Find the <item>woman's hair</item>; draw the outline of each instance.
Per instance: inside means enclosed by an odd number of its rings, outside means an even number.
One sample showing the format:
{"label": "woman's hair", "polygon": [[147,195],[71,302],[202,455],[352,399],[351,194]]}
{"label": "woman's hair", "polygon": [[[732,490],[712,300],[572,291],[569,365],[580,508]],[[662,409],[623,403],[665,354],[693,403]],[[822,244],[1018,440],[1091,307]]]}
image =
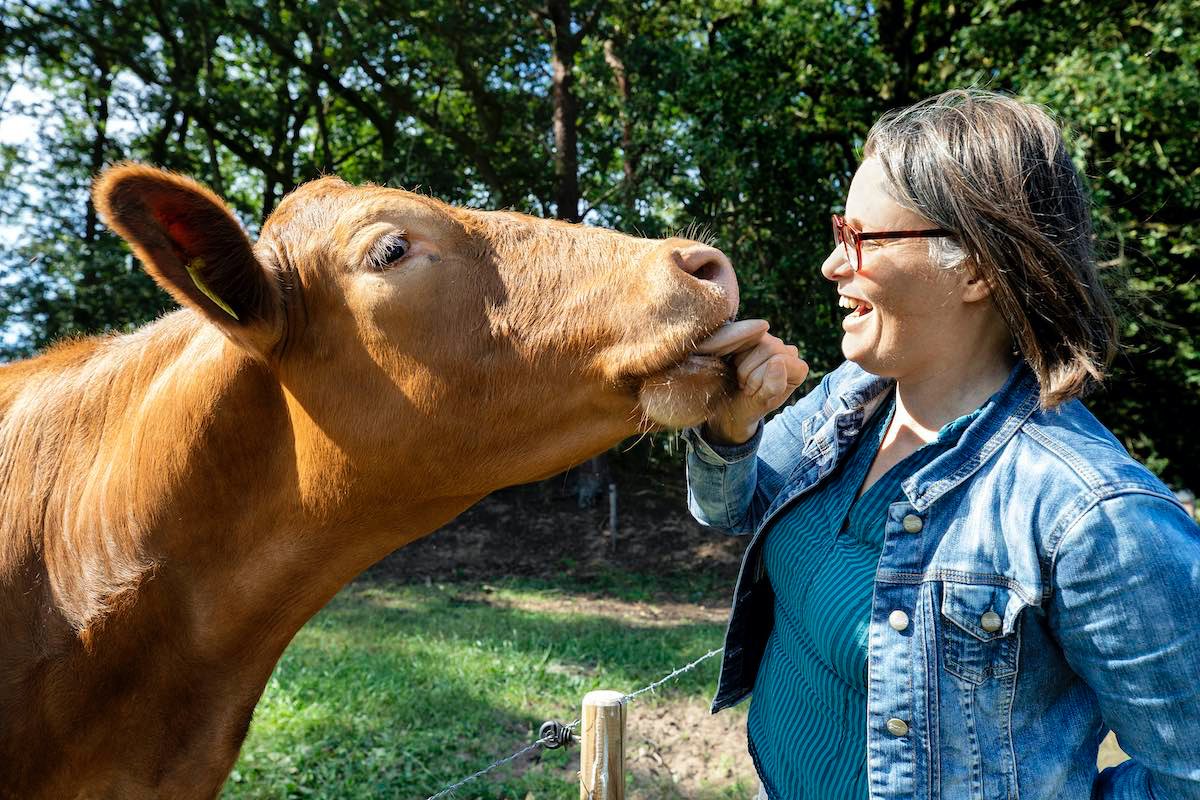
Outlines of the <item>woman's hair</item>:
{"label": "woman's hair", "polygon": [[992,301],[1007,325],[1017,349],[1038,377],[1042,407],[1050,408],[1085,393],[1100,382],[1116,351],[1117,324],[1110,300],[1100,282],[1095,263],[1087,190],[1068,153],[1059,126],[1043,108],[985,90],[949,91],[880,117],[868,134],[863,154],[880,159],[894,200],[956,234],[951,239],[931,239],[931,251],[937,262],[952,268],[964,264],[990,285]]}

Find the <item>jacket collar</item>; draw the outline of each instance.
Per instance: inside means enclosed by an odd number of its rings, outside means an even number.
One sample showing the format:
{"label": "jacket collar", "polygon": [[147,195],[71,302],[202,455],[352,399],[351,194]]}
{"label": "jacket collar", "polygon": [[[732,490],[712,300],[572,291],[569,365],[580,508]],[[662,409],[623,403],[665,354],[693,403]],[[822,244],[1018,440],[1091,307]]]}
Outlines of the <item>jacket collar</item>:
{"label": "jacket collar", "polygon": [[[1005,383],[963,433],[957,444],[902,482],[902,489],[916,510],[924,510],[972,475],[1004,445],[1039,406],[1039,388],[1036,378],[1024,360],[1019,360],[1010,373]],[[858,374],[848,380],[843,390],[834,394],[827,403],[826,412],[831,417],[845,411],[873,410],[885,391],[894,386],[894,380],[874,375],[858,369]]]}

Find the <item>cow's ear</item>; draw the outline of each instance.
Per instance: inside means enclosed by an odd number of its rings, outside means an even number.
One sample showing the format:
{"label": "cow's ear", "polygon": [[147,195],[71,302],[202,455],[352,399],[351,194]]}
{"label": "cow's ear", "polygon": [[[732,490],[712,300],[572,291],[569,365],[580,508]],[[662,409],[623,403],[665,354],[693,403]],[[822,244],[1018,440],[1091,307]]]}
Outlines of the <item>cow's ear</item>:
{"label": "cow's ear", "polygon": [[150,275],[182,305],[197,310],[240,343],[261,354],[267,354],[281,337],[284,318],[281,289],[274,270],[259,261],[243,228],[223,201],[207,188],[186,177],[143,165],[124,163],[105,170],[93,185],[93,202],[106,223],[130,244]]}

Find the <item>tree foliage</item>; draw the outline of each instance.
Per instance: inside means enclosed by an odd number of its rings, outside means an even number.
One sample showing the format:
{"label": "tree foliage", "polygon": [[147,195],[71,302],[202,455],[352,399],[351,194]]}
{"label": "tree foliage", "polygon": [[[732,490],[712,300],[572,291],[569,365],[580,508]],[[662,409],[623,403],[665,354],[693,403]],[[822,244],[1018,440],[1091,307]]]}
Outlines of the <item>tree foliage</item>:
{"label": "tree foliage", "polygon": [[4,63],[0,99],[13,82],[33,92],[0,105],[0,116],[30,112],[41,124],[32,144],[0,146],[0,206],[20,235],[0,256],[1,325],[7,357],[19,356],[64,335],[128,327],[159,314],[167,303],[98,221],[86,198],[90,177],[106,163],[134,157],[195,175],[227,197],[252,229],[291,188],[322,173],[422,190],[453,202],[507,208],[660,235],[695,226],[728,252],[740,270],[746,313],[765,316],[823,369],[839,358],[836,299],[816,269],[828,250],[828,214],[840,206],[866,131],[881,112],[947,88],[979,84],[1047,104],[1071,130],[1075,156],[1091,179],[1104,272],[1126,306],[1125,345],[1109,387],[1090,404],[1131,450],[1172,482],[1200,485],[1196,454],[1185,420],[1200,415],[1200,354],[1190,329],[1199,309],[1200,176],[1195,157],[1200,121],[1200,9],[1191,1],[881,0],[873,4],[700,0],[506,0],[485,4],[452,0],[368,0],[353,5],[324,0],[13,0],[0,12]]}

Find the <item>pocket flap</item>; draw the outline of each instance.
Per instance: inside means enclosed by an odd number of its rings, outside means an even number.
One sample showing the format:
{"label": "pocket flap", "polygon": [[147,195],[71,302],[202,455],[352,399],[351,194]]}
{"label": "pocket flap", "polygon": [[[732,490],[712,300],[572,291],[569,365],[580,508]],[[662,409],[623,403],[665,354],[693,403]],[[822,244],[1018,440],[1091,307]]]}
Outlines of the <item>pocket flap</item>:
{"label": "pocket flap", "polygon": [[982,641],[988,641],[1011,634],[1015,628],[1017,617],[1024,604],[1006,588],[992,585],[948,583],[943,584],[942,615],[971,635]]}

